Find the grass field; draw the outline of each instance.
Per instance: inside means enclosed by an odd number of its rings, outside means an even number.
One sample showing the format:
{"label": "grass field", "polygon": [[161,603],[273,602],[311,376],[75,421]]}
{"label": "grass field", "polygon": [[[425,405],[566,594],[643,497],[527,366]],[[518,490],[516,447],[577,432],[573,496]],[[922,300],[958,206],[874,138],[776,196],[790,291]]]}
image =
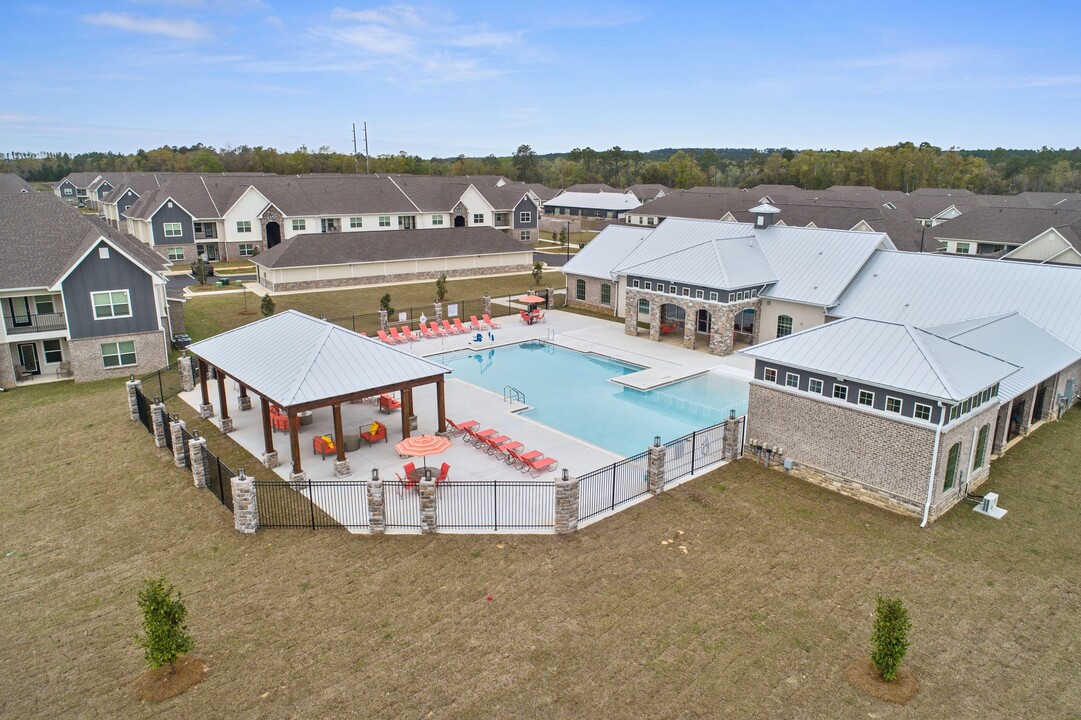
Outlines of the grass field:
{"label": "grass field", "polygon": [[[608,718],[762,717],[767,718],[1076,718],[1081,699],[1078,505],[1081,491],[1072,458],[1081,451],[1081,410],[1043,428],[993,465],[988,489],[998,491],[1010,515],[996,523],[960,506],[929,528],[745,462],[728,466],[568,537],[438,536],[355,537],[336,531],[265,531],[249,537],[234,533],[228,513],[127,417],[123,385],[113,381],[82,385],[60,383],[0,393],[1,489],[0,717],[9,718]],[[140,627],[135,595],[144,578],[163,573],[185,593],[197,653],[211,666],[206,681],[187,694],[152,707],[138,704],[132,686],[144,664],[131,639]],[[845,684],[843,668],[866,652],[877,593],[903,596],[915,623],[907,662],[922,688],[905,708],[867,699]]]}
{"label": "grass field", "polygon": [[[435,299],[435,280],[428,282],[298,294],[273,295],[277,311],[291,308],[316,316],[322,315],[332,319],[379,312],[379,300],[385,292],[390,294],[392,307],[400,311],[412,307],[425,310],[428,316],[432,316],[432,304]],[[260,298],[247,292],[247,309],[249,314],[244,314],[245,298],[243,294],[227,294],[193,298],[186,304],[185,311],[187,331],[193,339],[198,340],[261,318],[258,313]],[[565,276],[559,271],[544,273],[541,283],[536,284],[530,274],[447,280],[448,292],[445,303],[480,299],[486,290],[494,297],[523,293],[535,286],[543,288],[550,284],[555,288],[565,288]],[[357,327],[358,331],[371,329]]]}

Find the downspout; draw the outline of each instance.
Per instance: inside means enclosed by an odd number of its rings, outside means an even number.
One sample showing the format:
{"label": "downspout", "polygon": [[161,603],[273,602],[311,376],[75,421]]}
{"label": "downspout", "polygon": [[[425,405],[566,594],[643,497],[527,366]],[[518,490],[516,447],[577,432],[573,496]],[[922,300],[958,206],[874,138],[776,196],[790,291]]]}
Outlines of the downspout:
{"label": "downspout", "polygon": [[920,526],[921,528],[926,526],[928,520],[929,510],[932,500],[934,484],[937,466],[937,458],[939,451],[942,429],[945,423],[948,414],[946,408],[940,400],[938,403],[940,411],[940,423],[936,426],[936,430],[927,492],[927,497]]}

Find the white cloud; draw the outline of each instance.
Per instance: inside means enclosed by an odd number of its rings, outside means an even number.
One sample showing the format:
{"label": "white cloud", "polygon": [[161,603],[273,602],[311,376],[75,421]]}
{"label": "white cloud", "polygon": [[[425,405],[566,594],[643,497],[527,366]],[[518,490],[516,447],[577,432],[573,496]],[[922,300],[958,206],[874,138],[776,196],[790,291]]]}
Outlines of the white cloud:
{"label": "white cloud", "polygon": [[271,15],[264,19],[265,23],[277,27],[283,27],[284,23],[283,19],[279,16],[275,15]]}
{"label": "white cloud", "polygon": [[80,18],[84,23],[144,34],[163,35],[179,39],[193,40],[206,38],[209,34],[208,29],[194,21],[162,18],[151,18],[135,16],[127,13],[104,12],[91,15],[85,15]]}
{"label": "white cloud", "polygon": [[331,16],[333,20],[351,20],[363,23],[369,23],[385,25],[402,24],[417,26],[422,25],[421,14],[417,9],[411,6],[400,4],[371,10],[359,11],[354,11],[341,8],[335,8]]}

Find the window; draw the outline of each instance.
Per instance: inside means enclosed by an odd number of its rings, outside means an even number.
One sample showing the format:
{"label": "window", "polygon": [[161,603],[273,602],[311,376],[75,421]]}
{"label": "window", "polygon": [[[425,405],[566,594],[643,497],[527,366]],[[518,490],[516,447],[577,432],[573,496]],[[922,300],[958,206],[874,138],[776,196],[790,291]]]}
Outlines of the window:
{"label": "window", "polygon": [[770,368],[765,368],[763,374],[763,379],[768,382],[772,382],[775,383],[777,379],[777,373],[776,369]]}
{"label": "window", "polygon": [[584,279],[577,279],[576,282],[576,299],[580,301],[584,301],[586,297],[586,283]]}
{"label": "window", "polygon": [[943,485],[943,492],[954,487],[957,476],[957,469],[961,447],[961,443],[957,442],[949,450],[946,469],[946,473]]}
{"label": "window", "polygon": [[684,287],[682,290],[682,296],[686,297],[690,297],[690,288]]}
{"label": "window", "polygon": [[98,253],[99,259],[109,259],[110,255],[108,247],[98,247]]}
{"label": "window", "polygon": [[793,321],[792,316],[780,315],[777,322],[777,337],[781,337],[789,335],[792,333]]}
{"label": "window", "polygon": [[476,225],[484,224],[485,220],[484,219],[484,213],[473,213],[473,224]]}
{"label": "window", "polygon": [[758,290],[757,289],[753,289],[751,290],[750,291],[750,297],[753,298],[757,297]]}
{"label": "window", "polygon": [[823,381],[819,379],[815,378],[810,378],[808,384],[808,391],[814,393],[819,394],[823,394]]}
{"label": "window", "polygon": [[167,256],[170,261],[183,261],[185,254],[184,248],[180,247],[174,247],[167,250]]}
{"label": "window", "polygon": [[[362,221],[362,217],[355,216],[349,218],[349,225],[350,229],[358,229],[363,227]],[[434,216],[433,219],[433,224],[437,224],[442,224],[441,216]],[[434,221],[436,217],[440,218],[438,223]]]}
{"label": "window", "polygon": [[949,418],[951,421],[956,419],[960,417],[961,413],[961,405],[955,405],[951,406]]}
{"label": "window", "polygon": [[869,406],[873,406],[874,398],[874,393],[866,390],[859,390],[857,400],[858,404]]}
{"label": "window", "polygon": [[989,401],[991,397],[991,389],[989,388],[984,390],[981,396],[983,402],[985,403]]}
{"label": "window", "polygon": [[53,298],[48,295],[40,295],[33,298],[36,314],[41,315],[50,314],[55,312]]}
{"label": "window", "polygon": [[378,223],[379,227],[390,227],[391,223],[390,216],[379,216]]}
{"label": "window", "polygon": [[178,222],[169,222],[163,224],[164,232],[164,237],[182,237],[183,233],[182,224]]}
{"label": "window", "polygon": [[648,217],[647,220],[647,225],[652,226],[656,224],[656,218],[652,217]]}
{"label": "window", "polygon": [[649,300],[645,299],[639,299],[638,304],[638,314],[649,314],[650,310],[650,305]]}
{"label": "window", "polygon": [[695,291],[695,295],[696,299],[703,299],[704,297],[704,291],[700,289],[699,289]]}
{"label": "window", "polygon": [[306,230],[306,219],[292,219],[291,221],[292,231],[302,231]]}
{"label": "window", "polygon": [[634,288],[639,288],[640,286],[640,280],[638,279],[633,279],[631,282],[631,287]]}
{"label": "window", "polygon": [[718,292],[714,291],[711,291],[709,297],[710,301],[714,301],[715,302],[719,300]]}
{"label": "window", "polygon": [[611,305],[611,285],[607,283],[602,283],[600,287],[600,301],[602,305],[609,306]]}
{"label": "window", "polygon": [[962,408],[962,414],[967,414],[971,409],[971,398],[964,401]]}
{"label": "window", "polygon": [[734,302],[735,298],[735,293],[730,292],[728,295],[728,301],[729,303]]}
{"label": "window", "polygon": [[91,297],[95,319],[100,319],[126,317],[131,317],[129,294],[126,290],[91,293]]}
{"label": "window", "polygon": [[[677,289],[676,285],[670,285],[669,288],[669,292],[673,295],[677,293]],[[663,286],[660,284],[658,284],[658,290],[664,291],[663,290]]]}
{"label": "window", "polygon": [[439,214],[434,214],[431,219],[431,224],[434,226],[441,226],[444,224],[444,220],[443,215]]}
{"label": "window", "polygon": [[100,348],[104,367],[107,368],[135,365],[136,361],[135,346],[134,341],[122,341],[118,342],[101,344]]}
{"label": "window", "polygon": [[63,192],[65,196],[69,196],[73,195],[73,189],[69,187],[65,187]]}
{"label": "window", "polygon": [[43,346],[45,363],[58,363],[63,361],[63,357],[61,349],[61,344],[59,339],[51,339],[49,340],[44,340],[42,344]]}
{"label": "window", "polygon": [[528,211],[524,211],[519,213],[519,223],[528,223],[532,222],[532,212]]}
{"label": "window", "polygon": [[901,414],[903,404],[901,399],[889,396],[886,397],[885,408],[886,412]]}
{"label": "window", "polygon": [[997,383],[991,387],[991,395],[993,396],[997,396],[999,391],[999,384]]}
{"label": "window", "polygon": [[520,237],[521,241],[531,241],[531,231],[527,230],[522,230]]}
{"label": "window", "polygon": [[833,389],[833,397],[840,400],[845,401],[847,400],[847,393],[848,389],[847,386],[839,384],[834,384]]}
{"label": "window", "polygon": [[[648,290],[652,290],[652,282],[650,281],[644,281],[644,289]],[[659,287],[659,289],[663,291],[663,287]]]}
{"label": "window", "polygon": [[978,434],[977,444],[973,464],[973,469],[982,467],[984,463],[988,438],[989,432],[989,424],[985,424],[980,430]]}
{"label": "window", "polygon": [[799,382],[799,375],[794,373],[786,373],[785,385],[789,387],[798,388]]}
{"label": "window", "polygon": [[237,221],[237,233],[251,233],[251,221]]}
{"label": "window", "polygon": [[966,242],[964,243],[958,242],[956,245],[956,252],[959,254],[970,254],[971,244]]}
{"label": "window", "polygon": [[931,420],[932,406],[920,403],[916,403],[914,409],[913,418],[924,420]]}
{"label": "window", "polygon": [[254,251],[255,245],[252,243],[240,243],[238,246],[238,252],[241,257],[249,257],[254,256],[255,252]]}

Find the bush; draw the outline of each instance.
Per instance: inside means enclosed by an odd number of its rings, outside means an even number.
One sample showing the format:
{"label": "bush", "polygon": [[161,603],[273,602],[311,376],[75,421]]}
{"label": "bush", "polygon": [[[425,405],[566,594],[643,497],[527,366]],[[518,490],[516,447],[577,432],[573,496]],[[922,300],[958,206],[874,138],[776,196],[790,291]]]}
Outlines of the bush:
{"label": "bush", "polygon": [[394,310],[391,304],[391,296],[388,292],[380,298],[380,309],[387,312],[388,316],[393,314]]}
{"label": "bush", "polygon": [[[447,293],[447,278],[445,273],[443,273],[436,279],[436,297],[439,302],[443,302]],[[389,294],[387,297],[389,305]]]}
{"label": "bush", "polygon": [[274,313],[276,309],[274,299],[268,294],[263,296],[260,305],[261,312],[264,317],[268,317]]}
{"label": "bush", "polygon": [[875,623],[871,641],[874,647],[871,658],[876,670],[885,682],[892,682],[896,677],[909,646],[908,635],[911,625],[907,611],[902,600],[881,597],[877,598]]}
{"label": "bush", "polygon": [[543,264],[539,261],[534,261],[532,269],[531,274],[535,284],[539,285],[541,283],[543,276]]}
{"label": "bush", "polygon": [[144,656],[151,668],[157,668],[169,663],[170,672],[175,672],[175,663],[180,654],[189,652],[194,648],[194,643],[184,622],[186,618],[187,611],[179,591],[173,598],[174,588],[162,576],[156,579],[148,579],[138,597],[138,604],[144,615],[143,624],[144,636],[136,636],[136,644],[144,648]]}

